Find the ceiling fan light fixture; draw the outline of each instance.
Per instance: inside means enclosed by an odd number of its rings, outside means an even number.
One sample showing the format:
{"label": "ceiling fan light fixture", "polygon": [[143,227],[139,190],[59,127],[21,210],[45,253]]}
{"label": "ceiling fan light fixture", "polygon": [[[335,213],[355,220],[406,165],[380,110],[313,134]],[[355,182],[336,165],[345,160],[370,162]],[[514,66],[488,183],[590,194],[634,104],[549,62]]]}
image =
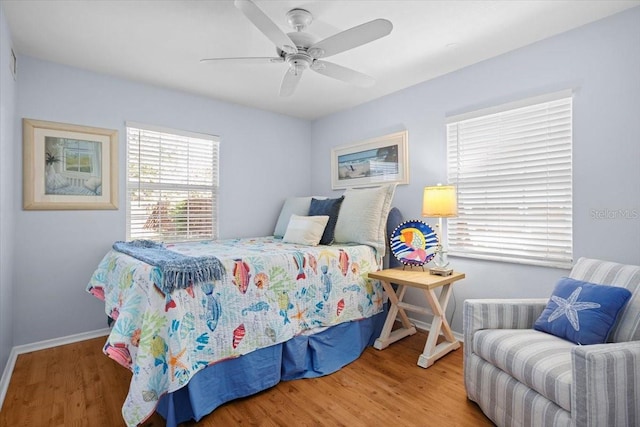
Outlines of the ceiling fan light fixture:
{"label": "ceiling fan light fixture", "polygon": [[314,61],[311,66],[311,68],[315,71],[323,71],[325,68],[326,70],[326,65],[322,62],[318,61]]}
{"label": "ceiling fan light fixture", "polygon": [[297,64],[295,65],[291,65],[289,69],[289,73],[294,74],[292,75],[298,76],[302,74],[307,67],[305,65]]}
{"label": "ceiling fan light fixture", "polygon": [[315,47],[312,47],[308,49],[308,53],[311,57],[315,58],[319,58],[323,57],[325,53],[324,49]]}
{"label": "ceiling fan light fixture", "polygon": [[307,55],[301,54],[296,54],[292,55],[287,55],[286,61],[289,66],[289,72],[297,76],[302,74],[303,71],[310,67],[312,60]]}

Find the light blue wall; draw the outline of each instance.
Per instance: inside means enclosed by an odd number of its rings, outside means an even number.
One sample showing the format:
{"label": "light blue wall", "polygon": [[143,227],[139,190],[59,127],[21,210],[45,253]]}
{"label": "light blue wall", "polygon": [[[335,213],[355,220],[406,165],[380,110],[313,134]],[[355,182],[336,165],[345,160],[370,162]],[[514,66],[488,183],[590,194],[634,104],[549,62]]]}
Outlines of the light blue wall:
{"label": "light blue wall", "polygon": [[[16,121],[27,118],[115,129],[119,130],[120,150],[120,209],[115,211],[25,211],[21,209],[21,190],[14,191],[16,241],[14,245],[15,258],[13,346],[103,328],[106,324],[102,303],[84,291],[91,274],[114,240],[125,239],[125,120],[221,136],[221,181],[219,207],[221,237],[271,235],[285,195],[309,195],[310,122],[303,120],[119,79],[35,59],[21,56],[18,88],[19,92]],[[16,167],[11,178],[17,183],[21,182],[21,167]],[[12,155],[14,164],[21,164],[21,153],[17,151]]]}
{"label": "light blue wall", "polygon": [[10,64],[12,40],[6,20],[2,4],[0,4],[0,373],[6,364],[13,344],[12,326],[13,322],[12,298],[13,290],[13,252],[14,238],[13,227],[14,195],[16,191],[17,182],[14,177],[14,166],[16,153],[20,153],[19,146],[14,129],[16,113],[16,84],[10,70]]}
{"label": "light blue wall", "polygon": [[[331,193],[329,148],[404,129],[410,130],[411,185],[398,187],[395,203],[410,218],[419,218],[422,186],[445,180],[444,118],[449,115],[569,87],[576,89],[574,109],[574,228],[575,254],[640,264],[640,219],[594,220],[592,210],[640,209],[640,77],[640,7],[627,12],[337,114],[311,122],[79,70],[27,57],[19,57],[19,75],[17,87],[3,70],[0,81],[2,114],[0,170],[0,263],[0,361],[3,367],[10,346],[104,328],[103,304],[83,291],[92,272],[113,241],[125,236],[124,120],[221,135],[220,237],[265,235],[271,233],[284,196]],[[116,211],[22,211],[21,206],[21,121],[23,117],[117,129],[120,133],[120,209]],[[454,258],[454,266],[469,276],[455,288],[456,306],[454,329],[461,332],[460,312],[463,299],[474,297],[547,296],[562,270]],[[3,14],[0,21],[3,61],[10,39]]]}
{"label": "light blue wall", "polygon": [[[347,111],[340,112],[312,123],[312,193],[330,193],[330,150],[332,146],[346,144],[404,129],[409,131],[410,185],[398,187],[395,202],[407,218],[420,218],[423,186],[446,181],[445,117],[459,113],[568,88],[575,88],[573,129],[574,219],[574,255],[640,264],[640,7],[623,13],[395,93]],[[559,276],[566,274],[564,270],[456,258],[451,260],[455,269],[467,273],[467,278],[455,286],[456,310],[453,329],[462,331],[461,310],[464,299],[480,297],[547,297]],[[626,209],[637,212],[636,218],[594,219],[593,211]],[[410,296],[416,302],[423,298],[415,293]]]}

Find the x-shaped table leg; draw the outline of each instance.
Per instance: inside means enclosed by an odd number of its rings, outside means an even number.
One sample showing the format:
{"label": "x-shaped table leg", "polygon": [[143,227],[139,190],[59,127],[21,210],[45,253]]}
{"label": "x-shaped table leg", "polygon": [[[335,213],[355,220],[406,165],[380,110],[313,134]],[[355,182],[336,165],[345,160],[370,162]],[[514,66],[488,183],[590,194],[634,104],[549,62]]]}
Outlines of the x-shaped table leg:
{"label": "x-shaped table leg", "polygon": [[[446,317],[445,313],[452,290],[451,283],[443,285],[439,298],[437,297],[432,289],[423,289],[434,315],[424,349],[418,360],[418,365],[425,368],[431,366],[435,361],[449,352],[459,348],[460,344],[454,336]],[[436,345],[436,344],[441,332],[446,340]]]}

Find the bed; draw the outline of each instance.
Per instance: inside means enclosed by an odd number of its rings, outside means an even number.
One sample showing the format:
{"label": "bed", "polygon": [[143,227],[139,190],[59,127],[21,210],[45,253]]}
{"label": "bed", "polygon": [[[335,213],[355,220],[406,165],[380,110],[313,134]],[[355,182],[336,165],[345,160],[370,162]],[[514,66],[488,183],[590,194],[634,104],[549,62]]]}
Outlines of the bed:
{"label": "bed", "polygon": [[161,245],[169,252],[192,259],[216,259],[224,274],[216,277],[204,276],[206,280],[191,280],[185,285],[166,289],[166,270],[120,250],[112,249],[104,257],[89,282],[86,290],[105,302],[105,313],[114,321],[104,349],[105,354],[133,372],[131,384],[122,412],[127,426],[139,425],[156,410],[166,419],[169,426],[192,419],[197,421],[225,402],[250,395],[273,386],[282,380],[315,377],[332,373],[356,359],[378,336],[385,318],[384,296],[380,282],[367,280],[367,273],[380,269],[385,249],[387,222],[394,185],[377,189],[346,190],[338,216],[333,202],[319,203],[334,210],[335,228],[331,244],[309,245],[291,239],[291,227],[281,227],[297,213],[312,214],[305,198],[286,199],[273,236]]}

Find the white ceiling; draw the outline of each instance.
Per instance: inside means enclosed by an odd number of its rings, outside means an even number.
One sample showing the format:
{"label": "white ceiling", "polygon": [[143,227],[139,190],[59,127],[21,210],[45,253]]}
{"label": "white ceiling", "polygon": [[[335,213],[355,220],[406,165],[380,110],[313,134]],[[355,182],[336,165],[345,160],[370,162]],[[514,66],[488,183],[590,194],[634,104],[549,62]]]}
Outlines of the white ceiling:
{"label": "white ceiling", "polygon": [[384,18],[393,22],[394,30],[386,37],[327,59],[374,77],[377,83],[371,88],[358,88],[310,71],[306,71],[293,97],[278,97],[279,86],[286,68],[286,64],[200,64],[202,57],[277,56],[272,44],[234,5],[232,0],[130,1],[105,1],[95,0],[61,1],[2,0],[16,52],[85,69],[303,118],[313,119],[351,107],[596,20],[640,4],[640,0],[626,1],[551,0],[533,1],[432,1],[404,0],[382,1],[255,0],[256,4],[286,32],[290,32],[285,15],[291,8],[302,8],[312,12],[314,19],[307,31],[321,39],[373,19]]}

